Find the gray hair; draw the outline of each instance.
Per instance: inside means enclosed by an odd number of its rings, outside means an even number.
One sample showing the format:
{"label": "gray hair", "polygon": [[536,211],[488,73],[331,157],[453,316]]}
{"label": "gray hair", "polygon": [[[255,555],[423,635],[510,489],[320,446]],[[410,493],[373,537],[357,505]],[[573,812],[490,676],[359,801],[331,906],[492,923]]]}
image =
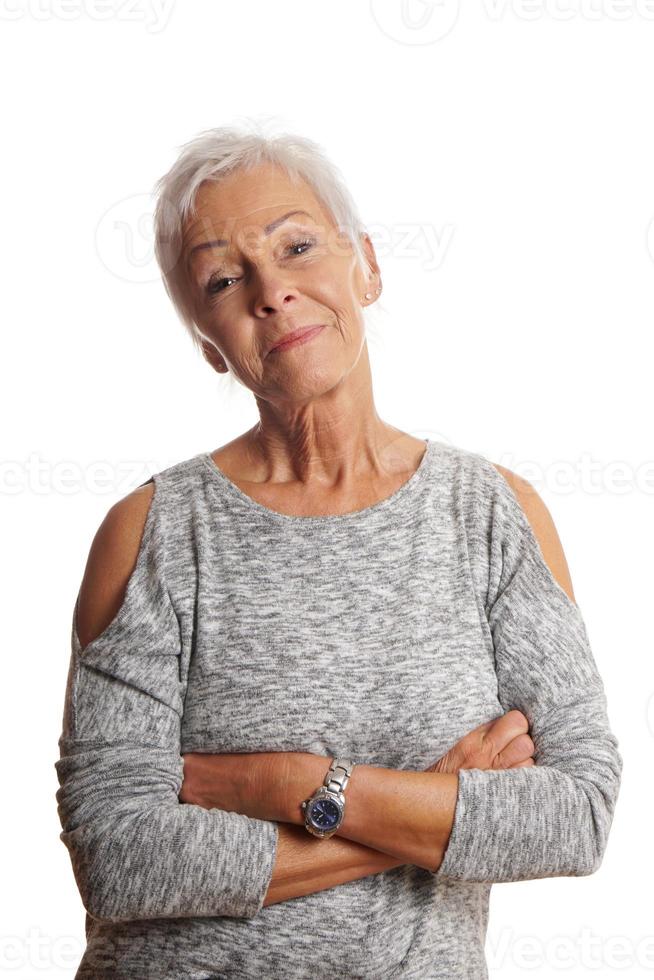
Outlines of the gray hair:
{"label": "gray hair", "polygon": [[365,228],[340,172],[328,159],[320,146],[308,138],[287,133],[267,134],[259,122],[249,118],[243,127],[222,127],[205,130],[179,148],[181,152],[171,169],[156,182],[154,193],[158,196],[154,213],[154,248],[166,291],[197,349],[201,351],[201,336],[186,296],[185,273],[181,260],[183,227],[188,217],[192,215],[198,190],[204,181],[216,181],[239,169],[251,170],[261,163],[269,162],[278,165],[295,181],[304,180],[310,185],[317,197],[332,217],[337,228],[351,242],[362,271],[369,267],[360,238]]}

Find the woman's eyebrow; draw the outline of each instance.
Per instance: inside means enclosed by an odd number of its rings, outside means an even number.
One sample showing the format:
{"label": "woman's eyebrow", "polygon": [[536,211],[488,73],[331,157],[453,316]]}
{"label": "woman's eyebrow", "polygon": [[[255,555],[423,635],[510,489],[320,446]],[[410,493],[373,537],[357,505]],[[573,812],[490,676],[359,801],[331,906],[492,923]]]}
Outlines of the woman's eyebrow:
{"label": "woman's eyebrow", "polygon": [[[300,214],[305,215],[313,221],[314,220],[310,214],[303,210],[293,210],[274,220],[264,227],[264,233],[267,238],[274,230],[291,217]],[[218,247],[225,247],[229,245],[229,240],[219,239],[200,243],[194,246],[188,253],[188,259],[189,261],[197,250]]]}

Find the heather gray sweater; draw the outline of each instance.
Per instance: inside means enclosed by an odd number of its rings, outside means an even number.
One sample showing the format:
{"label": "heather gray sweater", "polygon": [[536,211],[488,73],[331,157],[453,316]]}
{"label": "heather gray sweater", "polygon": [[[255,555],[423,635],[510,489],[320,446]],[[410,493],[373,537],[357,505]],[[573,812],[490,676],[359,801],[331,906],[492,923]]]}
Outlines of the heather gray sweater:
{"label": "heather gray sweater", "polygon": [[[336,977],[476,980],[487,977],[484,948],[491,883],[593,873],[602,862],[620,785],[622,759],[607,717],[606,699],[580,611],[554,579],[513,490],[489,460],[473,452],[430,439],[417,472],[389,498],[359,511],[323,518],[277,514],[246,495],[203,453],[154,474],[155,492],[123,605],[109,626],[81,652],[73,615],[72,648],[59,750],[57,804],[66,846],[85,908],[87,946],[76,978],[281,978]],[[453,830],[443,862],[435,874],[408,864],[313,894],[263,907],[277,845],[278,824],[179,802],[184,752],[306,751],[366,764],[423,771],[469,730],[515,707],[528,715],[537,766],[501,771],[461,770]]]}

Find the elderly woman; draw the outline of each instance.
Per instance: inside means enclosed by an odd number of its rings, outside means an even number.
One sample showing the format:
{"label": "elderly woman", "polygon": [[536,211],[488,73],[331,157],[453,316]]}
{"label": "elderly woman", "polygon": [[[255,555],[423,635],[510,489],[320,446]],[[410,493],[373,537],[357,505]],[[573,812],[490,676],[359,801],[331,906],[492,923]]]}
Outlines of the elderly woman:
{"label": "elderly woman", "polygon": [[225,446],[175,463],[111,507],[94,538],[75,605],[56,794],[63,833],[85,909],[87,946],[76,977],[236,978],[338,976],[362,978],[486,978],[484,947],[491,883],[594,873],[602,862],[619,789],[622,760],[607,718],[606,699],[558,536],[546,506],[529,483],[477,453],[441,441],[417,439],[382,420],[375,409],[363,311],[382,293],[376,253],[339,174],[313,142],[296,137],[217,128],[191,141],[158,185],[155,245],[168,293],[193,340],[216,372],[230,374],[254,394],[260,421]]}

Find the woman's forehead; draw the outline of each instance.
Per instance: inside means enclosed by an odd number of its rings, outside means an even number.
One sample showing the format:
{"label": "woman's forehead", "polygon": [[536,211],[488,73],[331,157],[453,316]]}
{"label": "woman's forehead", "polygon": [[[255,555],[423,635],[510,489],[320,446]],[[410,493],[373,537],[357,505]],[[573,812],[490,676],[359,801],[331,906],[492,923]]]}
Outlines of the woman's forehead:
{"label": "woman's forehead", "polygon": [[201,184],[195,199],[195,209],[197,213],[211,214],[214,219],[238,221],[250,218],[263,224],[271,219],[271,211],[276,208],[305,208],[310,212],[320,211],[320,204],[309,184],[303,179],[294,180],[286,171],[276,166],[262,165],[249,171],[245,170],[237,171],[217,180],[207,180]]}
{"label": "woman's forehead", "polygon": [[184,240],[190,250],[203,241],[220,242],[225,248],[234,235],[250,231],[254,235],[268,237],[285,221],[309,222],[331,228],[331,221],[309,185],[303,181],[294,182],[282,171],[275,167],[275,173],[266,172],[261,180],[255,172],[230,175],[222,181],[206,181],[198,190],[193,213],[189,217],[184,228]]}

